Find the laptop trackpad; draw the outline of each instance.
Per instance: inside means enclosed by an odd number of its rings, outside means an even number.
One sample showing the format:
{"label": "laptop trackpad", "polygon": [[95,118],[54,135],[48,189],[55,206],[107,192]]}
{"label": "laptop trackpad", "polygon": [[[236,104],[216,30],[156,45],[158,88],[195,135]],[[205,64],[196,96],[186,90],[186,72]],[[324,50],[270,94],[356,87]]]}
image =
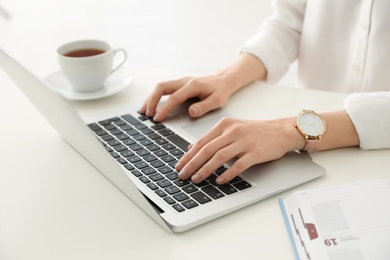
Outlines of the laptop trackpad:
{"label": "laptop trackpad", "polygon": [[188,125],[182,127],[183,130],[197,139],[198,139],[202,136],[209,130],[221,119],[227,115],[219,115],[215,116],[206,118],[201,118]]}

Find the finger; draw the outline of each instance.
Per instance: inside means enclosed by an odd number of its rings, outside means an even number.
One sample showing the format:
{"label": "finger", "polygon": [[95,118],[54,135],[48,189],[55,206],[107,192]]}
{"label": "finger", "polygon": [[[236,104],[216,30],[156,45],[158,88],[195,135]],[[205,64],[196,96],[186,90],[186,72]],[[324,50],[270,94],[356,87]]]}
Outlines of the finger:
{"label": "finger", "polygon": [[[199,174],[191,179],[196,183],[203,180],[211,174],[215,170],[222,165],[225,161],[224,157],[224,153],[228,153],[223,149],[228,146],[229,146],[231,142],[229,138],[220,137],[219,131],[214,128],[214,131],[210,130],[207,134],[194,144],[189,152],[180,159],[177,169],[179,170],[179,178],[183,179],[187,179],[195,173]],[[216,154],[220,154],[216,158],[222,158],[213,161],[211,160]],[[228,154],[227,154],[226,157],[233,156]]]}
{"label": "finger", "polygon": [[192,82],[188,82],[180,88],[178,89],[170,95],[168,99],[164,102],[159,109],[153,119],[158,122],[164,120],[168,115],[174,108],[188,100],[188,99],[196,97],[200,95],[200,89],[193,86],[195,85],[190,83]]}
{"label": "finger", "polygon": [[220,102],[217,101],[215,97],[214,99],[214,95],[211,95],[206,98],[200,101],[193,104],[189,107],[189,115],[192,117],[200,117],[209,112],[216,109],[220,108],[221,106]]}
{"label": "finger", "polygon": [[162,97],[162,96],[171,94],[173,93],[183,86],[188,79],[189,78],[183,78],[181,79],[163,82],[159,83],[152,92],[142,107],[141,107],[140,111],[150,117],[151,117],[155,116],[156,112],[157,106]]}
{"label": "finger", "polygon": [[217,124],[207,132],[194,143],[190,144],[186,153],[182,156],[178,162],[175,167],[176,170],[180,172],[187,163],[199,152],[202,147],[211,141],[214,140],[221,135],[222,132],[218,129],[218,124]]}
{"label": "finger", "polygon": [[[229,118],[224,117],[220,120],[208,131],[194,143],[190,144],[188,147],[188,151],[181,158],[176,165],[175,169],[180,172],[187,163],[201,150],[204,146],[212,141],[216,142],[218,138],[222,135],[224,131],[227,127],[226,126],[231,124],[231,122]],[[225,146],[229,143],[228,139],[225,139]],[[192,174],[193,172],[189,173],[187,174]]]}
{"label": "finger", "polygon": [[197,183],[199,183],[203,181],[219,168],[225,163],[234,158],[238,155],[238,150],[234,148],[234,145],[228,145],[218,151],[202,166],[201,167],[191,178],[192,182]]}
{"label": "finger", "polygon": [[217,177],[216,182],[217,184],[221,185],[227,183],[243,172],[255,163],[252,159],[250,155],[244,155],[244,156],[238,159],[221,175]]}

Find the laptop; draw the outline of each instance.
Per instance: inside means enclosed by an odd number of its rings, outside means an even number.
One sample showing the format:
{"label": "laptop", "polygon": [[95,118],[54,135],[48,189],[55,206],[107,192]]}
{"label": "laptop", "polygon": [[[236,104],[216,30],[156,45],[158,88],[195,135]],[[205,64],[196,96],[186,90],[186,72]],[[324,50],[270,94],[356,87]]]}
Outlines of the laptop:
{"label": "laptop", "polygon": [[83,118],[76,112],[71,103],[49,87],[45,82],[37,77],[0,47],[0,66],[47,120],[70,145],[95,167],[111,182],[143,210],[148,215],[162,227],[172,232],[182,232],[286,190],[322,176],[326,173],[325,169],[307,157],[293,151],[278,160],[253,166],[226,185],[218,186],[215,182],[216,176],[222,173],[230,164],[223,165],[204,182],[199,184],[179,180],[173,164],[185,153],[188,144],[193,142],[214,125],[219,119],[227,114],[223,108],[194,121],[185,115],[185,109],[178,109],[164,122],[158,123],[136,112],[138,107],[131,111],[127,108],[122,111],[115,110],[99,115],[94,115],[87,119]]}

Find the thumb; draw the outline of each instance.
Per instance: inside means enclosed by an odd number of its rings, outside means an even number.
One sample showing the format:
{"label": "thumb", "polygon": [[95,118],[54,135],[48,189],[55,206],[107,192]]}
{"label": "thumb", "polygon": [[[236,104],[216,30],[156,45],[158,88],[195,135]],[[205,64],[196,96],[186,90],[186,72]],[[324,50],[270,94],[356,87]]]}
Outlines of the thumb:
{"label": "thumb", "polygon": [[199,102],[197,102],[193,104],[189,107],[188,112],[191,117],[198,117],[202,116],[208,112],[215,109],[219,108],[220,107],[216,106],[216,102],[213,102],[209,99],[211,98],[206,98],[206,99]]}

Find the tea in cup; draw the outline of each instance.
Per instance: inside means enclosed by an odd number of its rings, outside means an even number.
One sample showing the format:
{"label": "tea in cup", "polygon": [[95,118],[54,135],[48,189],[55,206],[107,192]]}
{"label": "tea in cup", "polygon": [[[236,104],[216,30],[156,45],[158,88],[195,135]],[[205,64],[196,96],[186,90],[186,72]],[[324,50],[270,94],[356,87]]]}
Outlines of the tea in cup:
{"label": "tea in cup", "polygon": [[[105,82],[111,73],[115,71],[126,61],[127,55],[126,51],[123,49],[113,49],[107,42],[99,40],[82,40],[64,44],[57,49],[57,57],[60,68],[64,76],[72,86],[75,91],[84,93],[97,91],[103,88]],[[117,64],[113,64],[118,55],[120,59]]]}

